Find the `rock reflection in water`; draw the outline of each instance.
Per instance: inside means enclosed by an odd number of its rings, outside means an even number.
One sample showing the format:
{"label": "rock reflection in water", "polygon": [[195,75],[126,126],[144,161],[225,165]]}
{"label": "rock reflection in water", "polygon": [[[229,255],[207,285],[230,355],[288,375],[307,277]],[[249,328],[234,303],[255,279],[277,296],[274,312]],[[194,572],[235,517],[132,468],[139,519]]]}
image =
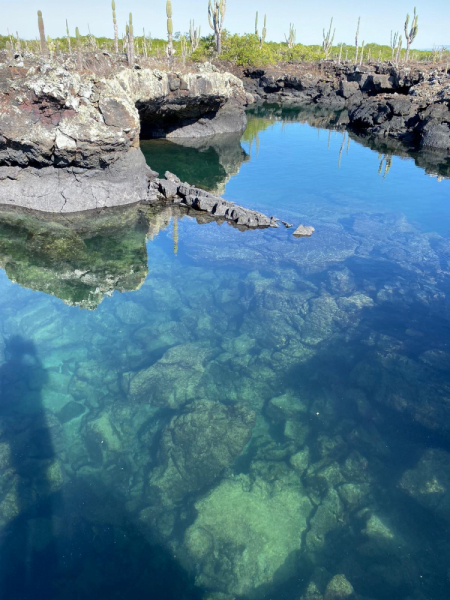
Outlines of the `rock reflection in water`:
{"label": "rock reflection in water", "polygon": [[226,184],[231,177],[239,173],[242,164],[250,159],[240,144],[240,134],[222,134],[203,138],[180,138],[169,141],[153,140],[142,140],[141,148],[150,166],[162,176],[168,168],[168,164],[176,164],[177,170],[176,174],[182,181],[186,181],[201,188],[206,189],[218,195],[223,195]]}
{"label": "rock reflection in water", "polygon": [[199,224],[210,222],[214,219],[207,215],[167,205],[151,206],[141,204],[130,207],[61,216],[3,208],[0,212],[0,267],[4,269],[10,280],[24,287],[56,296],[69,305],[94,310],[106,296],[111,296],[114,291],[125,292],[139,289],[148,274],[148,260],[146,243],[174,221],[174,252],[177,253],[177,220],[189,214],[194,215]]}
{"label": "rock reflection in water", "polygon": [[[280,105],[264,105],[248,110],[248,126],[243,138],[246,141],[258,140],[258,132],[265,130],[269,125],[277,120],[282,120],[283,123],[305,123],[319,130],[327,129],[331,131],[347,132],[347,146],[350,140],[369,148],[382,156],[388,157],[397,156],[401,158],[413,160],[418,168],[422,169],[429,175],[439,179],[450,178],[450,153],[422,150],[420,152],[398,140],[390,138],[383,139],[367,135],[363,135],[351,130],[347,131],[347,127],[349,123],[347,110],[334,111],[324,107],[307,106],[297,107],[287,107]],[[252,132],[251,140],[245,139],[249,137],[249,132]],[[342,151],[337,159],[341,158]]]}

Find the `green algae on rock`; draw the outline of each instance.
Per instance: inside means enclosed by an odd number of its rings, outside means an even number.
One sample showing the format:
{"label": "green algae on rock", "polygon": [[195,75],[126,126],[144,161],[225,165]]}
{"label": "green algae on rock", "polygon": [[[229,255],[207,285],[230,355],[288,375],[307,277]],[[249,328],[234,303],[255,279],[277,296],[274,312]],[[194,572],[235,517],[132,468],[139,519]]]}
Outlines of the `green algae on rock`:
{"label": "green algae on rock", "polygon": [[302,535],[307,528],[307,521],[313,507],[299,480],[269,483],[258,479],[253,482],[249,476],[241,475],[232,479],[226,479],[206,496],[195,504],[198,516],[186,532],[185,544],[189,554],[186,560],[195,566],[197,583],[225,593],[252,598],[264,594],[276,581],[286,579],[295,571],[295,558],[302,547]]}
{"label": "green algae on rock", "polygon": [[163,506],[177,505],[187,494],[200,491],[215,481],[241,452],[249,440],[255,420],[254,413],[238,405],[227,407],[220,403],[204,400],[191,403],[180,415],[174,417],[163,432],[158,452],[160,464],[150,475],[149,484],[152,496],[156,495]]}

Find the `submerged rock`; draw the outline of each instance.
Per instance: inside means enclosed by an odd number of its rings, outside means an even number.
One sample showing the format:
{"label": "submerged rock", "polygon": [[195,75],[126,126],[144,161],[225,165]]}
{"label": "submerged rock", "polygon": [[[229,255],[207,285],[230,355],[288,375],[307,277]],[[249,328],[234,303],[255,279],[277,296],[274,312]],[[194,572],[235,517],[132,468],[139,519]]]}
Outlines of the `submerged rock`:
{"label": "submerged rock", "polygon": [[218,402],[200,400],[189,405],[181,415],[175,416],[163,431],[157,458],[163,463],[150,474],[149,483],[152,495],[164,506],[177,505],[186,494],[198,491],[211,484],[236,458],[249,440],[255,423],[255,414],[242,406],[226,406]]}
{"label": "submerged rock", "polygon": [[135,374],[127,374],[124,378],[124,384],[128,386],[128,394],[131,401],[148,402],[155,406],[171,408],[179,408],[193,399],[201,397],[201,390],[198,388],[204,372],[204,363],[210,354],[209,350],[199,345],[191,344],[174,346],[166,352],[161,359],[152,366]]}
{"label": "submerged rock", "polygon": [[334,576],[328,584],[325,591],[324,600],[342,600],[350,597],[353,595],[354,591],[353,587],[343,574],[339,574]]}
{"label": "submerged rock", "polygon": [[307,528],[307,520],[313,508],[299,481],[294,485],[280,481],[271,484],[259,479],[252,481],[246,474],[232,479],[226,479],[206,496],[195,504],[198,515],[193,524],[187,529],[184,542],[188,553],[185,560],[196,573],[196,583],[214,590],[248,598],[257,598],[264,595],[268,589],[292,575],[297,567],[296,555],[302,547],[302,535]]}
{"label": "submerged rock", "polygon": [[417,501],[422,506],[436,513],[444,519],[450,522],[450,453],[440,449],[428,449],[423,454],[415,468],[406,471],[403,475],[400,481],[400,488]]}

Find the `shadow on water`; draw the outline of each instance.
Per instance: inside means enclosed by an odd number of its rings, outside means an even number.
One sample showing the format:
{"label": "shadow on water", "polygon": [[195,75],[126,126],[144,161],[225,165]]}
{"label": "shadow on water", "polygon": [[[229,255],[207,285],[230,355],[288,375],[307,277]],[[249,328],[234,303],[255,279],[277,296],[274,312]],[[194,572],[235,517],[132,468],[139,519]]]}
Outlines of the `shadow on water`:
{"label": "shadow on water", "polygon": [[[3,439],[3,460],[8,463],[6,472],[2,476],[2,490],[4,510],[2,515],[4,526],[0,540],[1,565],[0,576],[1,597],[10,598],[28,597],[28,590],[34,589],[36,593],[40,593],[42,582],[42,571],[46,571],[49,564],[55,564],[57,559],[53,543],[53,506],[52,485],[49,478],[53,470],[55,454],[42,403],[41,390],[47,380],[47,375],[38,358],[34,344],[15,335],[8,341],[5,351],[6,361],[0,369],[1,400],[0,409]],[[47,545],[45,557],[38,551],[43,545]]]}
{"label": "shadow on water", "polygon": [[140,523],[132,522],[125,506],[125,499],[104,485],[93,475],[69,479],[64,469],[64,442],[60,425],[52,412],[45,409],[42,392],[49,376],[40,361],[34,343],[15,335],[7,341],[4,362],[0,369],[0,597],[9,600],[60,600],[147,598],[170,600],[200,600],[204,594],[194,583],[169,551],[156,542]]}

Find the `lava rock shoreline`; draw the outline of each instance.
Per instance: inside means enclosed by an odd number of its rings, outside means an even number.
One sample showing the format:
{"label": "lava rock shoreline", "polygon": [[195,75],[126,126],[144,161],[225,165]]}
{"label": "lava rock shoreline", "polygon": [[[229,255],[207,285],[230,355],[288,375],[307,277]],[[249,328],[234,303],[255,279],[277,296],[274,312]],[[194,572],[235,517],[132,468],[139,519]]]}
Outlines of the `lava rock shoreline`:
{"label": "lava rock shoreline", "polygon": [[243,80],[245,90],[252,94],[256,101],[286,105],[316,105],[333,109],[348,109],[348,127],[360,133],[366,133],[379,138],[399,140],[419,149],[450,153],[450,76],[445,69],[434,65],[430,67],[397,67],[391,64],[351,65],[325,62],[318,64],[289,65],[256,69],[250,68],[233,71]]}
{"label": "lava rock shoreline", "polygon": [[178,72],[169,72],[153,68],[127,68],[114,57],[92,56],[93,63],[83,71],[72,58],[50,62],[38,57],[17,55],[15,59],[0,61],[0,204],[56,213],[70,213],[142,202],[165,201],[182,204],[244,227],[274,227],[276,219],[244,208],[172,179],[156,180],[156,175],[148,168],[139,146],[141,135],[174,139],[197,139],[217,134],[242,132],[246,125],[245,107],[257,101],[294,105],[313,104],[330,108],[348,108],[348,127],[382,139],[389,138],[427,150],[450,151],[450,78],[436,70],[397,68],[389,65],[355,66],[330,64],[314,65],[288,65],[267,69],[249,69],[224,72],[209,63]]}

